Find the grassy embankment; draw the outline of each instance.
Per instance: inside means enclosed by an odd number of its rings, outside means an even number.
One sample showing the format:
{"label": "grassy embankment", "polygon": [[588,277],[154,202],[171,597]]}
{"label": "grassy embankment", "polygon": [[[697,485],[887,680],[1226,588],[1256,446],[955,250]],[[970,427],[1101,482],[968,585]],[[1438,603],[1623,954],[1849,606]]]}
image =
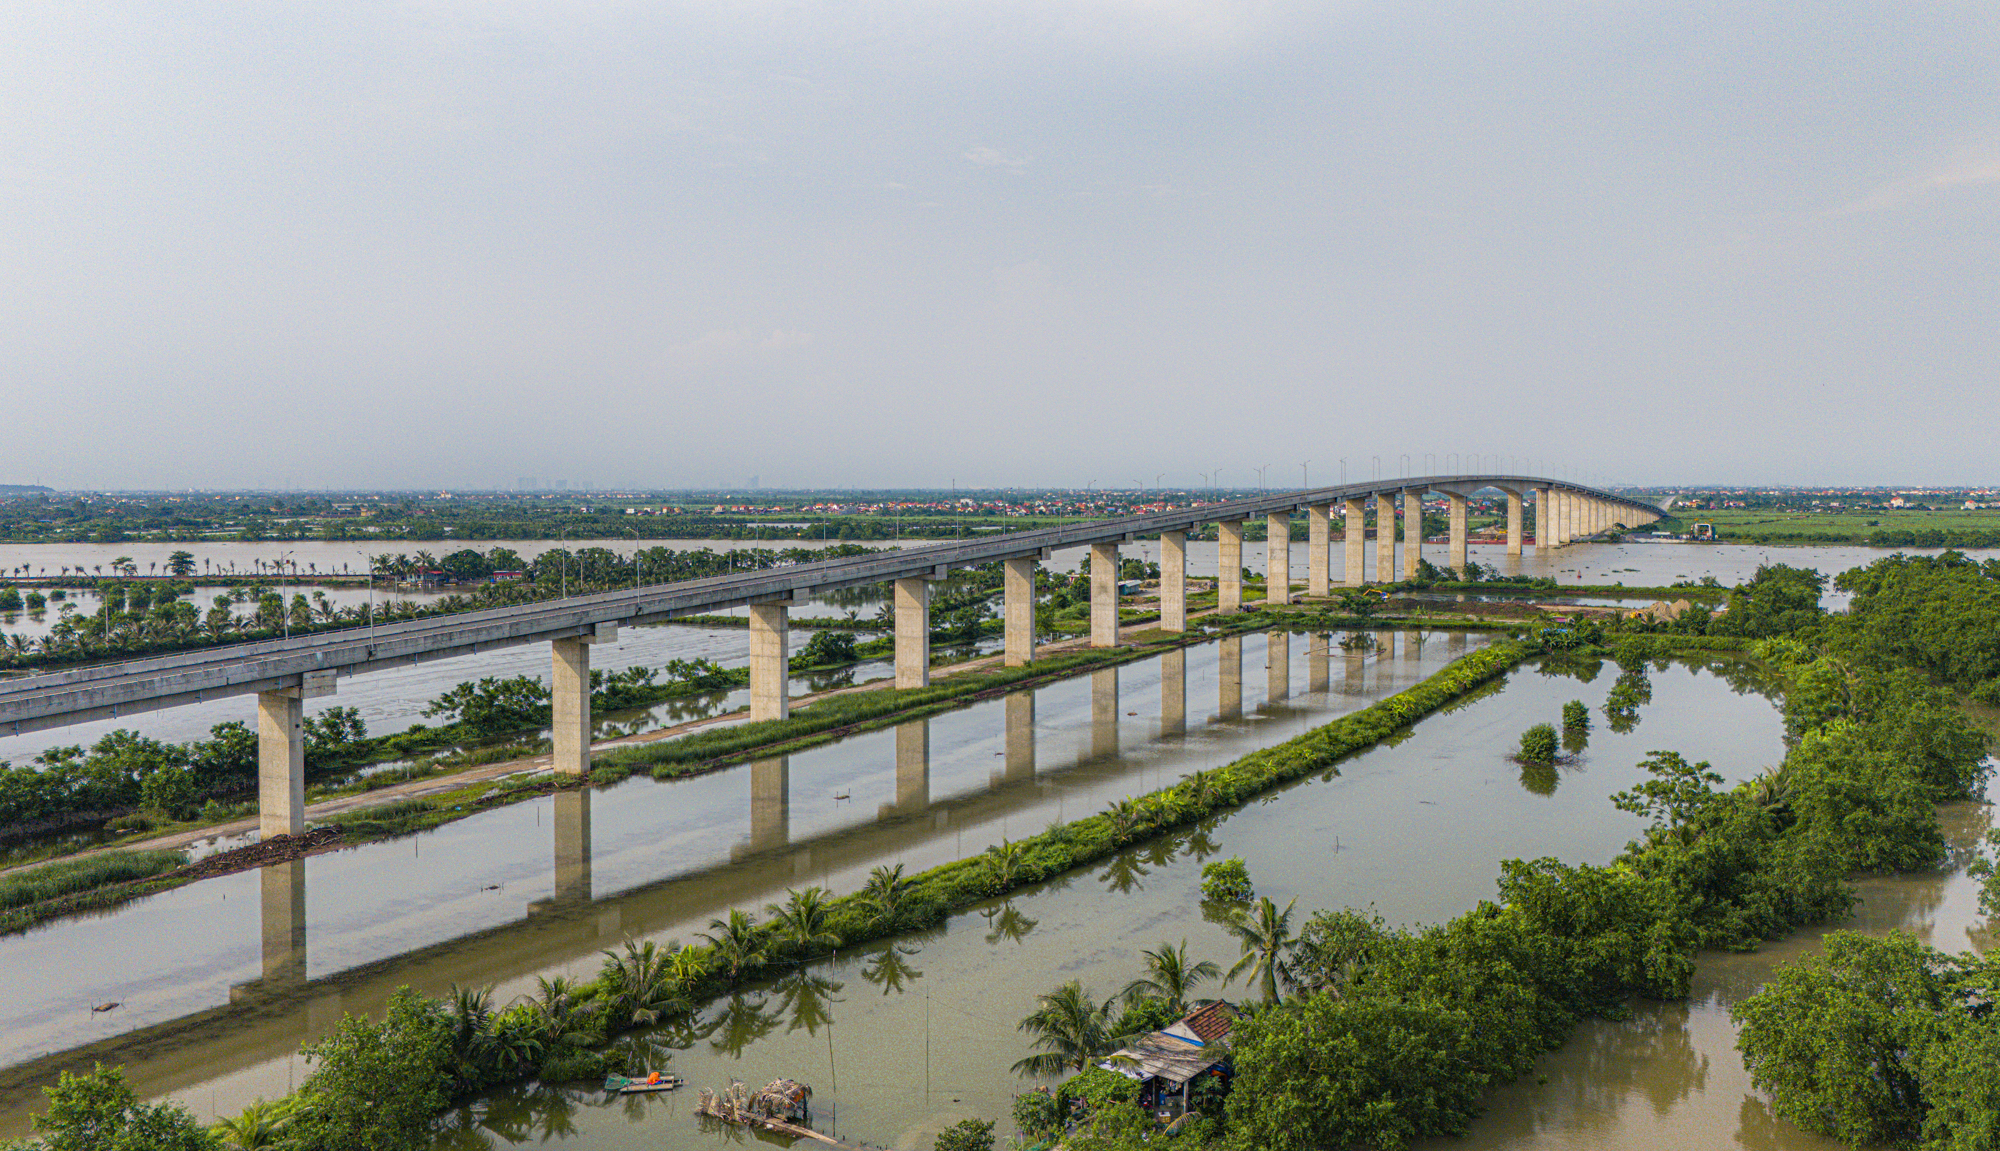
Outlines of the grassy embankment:
{"label": "grassy embankment", "polygon": [[1744,509],[1699,510],[1678,508],[1657,526],[1662,531],[1686,533],[1695,522],[1711,523],[1723,542],[1791,546],[1834,544],[1891,547],[2000,547],[2000,509],[1894,510],[1875,509],[1851,512]]}

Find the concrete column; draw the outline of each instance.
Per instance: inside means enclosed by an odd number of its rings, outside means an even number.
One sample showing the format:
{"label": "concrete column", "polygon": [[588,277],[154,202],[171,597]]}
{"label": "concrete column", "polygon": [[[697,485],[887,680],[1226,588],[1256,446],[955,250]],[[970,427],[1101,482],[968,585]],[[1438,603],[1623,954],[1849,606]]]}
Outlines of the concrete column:
{"label": "concrete column", "polygon": [[1464,577],[1468,561],[1468,499],[1464,494],[1447,492],[1449,527],[1449,568],[1460,578]]}
{"label": "concrete column", "polygon": [[1405,489],[1402,495],[1404,558],[1404,579],[1415,579],[1419,572],[1422,559],[1423,535],[1422,489]]}
{"label": "concrete column", "polygon": [[1286,605],[1292,602],[1289,578],[1291,529],[1289,512],[1267,514],[1266,528],[1266,605]]}
{"label": "concrete column", "polygon": [[1289,632],[1273,630],[1266,633],[1267,700],[1273,704],[1290,697]]}
{"label": "concrete column", "polygon": [[1177,648],[1161,656],[1161,729],[1163,735],[1179,735],[1186,731],[1186,648]]}
{"label": "concrete column", "polygon": [[289,688],[257,693],[259,744],[259,792],[260,838],[266,840],[304,832],[303,698],[300,689]]}
{"label": "concrete column", "polygon": [[1534,497],[1536,521],[1535,532],[1535,544],[1538,554],[1544,554],[1555,546],[1552,536],[1553,522],[1551,489],[1544,487],[1531,489]]}
{"label": "concrete column", "polygon": [[895,808],[902,813],[916,813],[928,806],[929,738],[929,720],[925,719],[898,726],[896,730],[896,752],[897,784]]}
{"label": "concrete column", "polygon": [[1229,615],[1240,612],[1242,604],[1242,550],[1244,530],[1243,521],[1226,521],[1217,524],[1218,540],[1218,614]]}
{"label": "concrete column", "polygon": [[1006,697],[1005,778],[1009,781],[1030,781],[1034,779],[1036,761],[1035,694],[1031,689],[1012,693]]}
{"label": "concrete column", "polygon": [[749,609],[750,655],[750,717],[751,721],[783,719],[789,716],[788,695],[788,607],[781,603],[752,604]]}
{"label": "concrete column", "polygon": [[1395,495],[1390,493],[1377,493],[1375,497],[1376,511],[1376,535],[1377,547],[1376,582],[1385,584],[1396,582],[1395,565],[1396,550],[1395,545],[1397,526],[1395,511]]}
{"label": "concrete column", "polygon": [[1186,537],[1184,532],[1170,531],[1161,534],[1160,627],[1164,631],[1177,633],[1186,631]]}
{"label": "concrete column", "polygon": [[895,579],[893,592],[895,644],[895,686],[899,689],[927,687],[929,682],[930,648],[928,609],[930,594],[930,583],[922,577]]}
{"label": "concrete column", "polygon": [[1119,670],[1115,667],[1098,670],[1092,673],[1092,759],[1104,759],[1116,757],[1119,752]]}
{"label": "concrete column", "polygon": [[591,791],[588,786],[556,792],[553,798],[554,897],[559,903],[586,902],[592,897]]}
{"label": "concrete column", "polygon": [[1348,587],[1361,587],[1365,582],[1364,562],[1366,534],[1364,501],[1360,498],[1349,498],[1344,501],[1344,555],[1343,584]]}
{"label": "concrete column", "polygon": [[1219,641],[1217,645],[1218,655],[1217,671],[1220,719],[1228,720],[1239,718],[1242,714],[1242,636],[1230,636]]}
{"label": "concrete column", "polygon": [[1309,676],[1308,693],[1323,694],[1330,689],[1330,658],[1331,636],[1326,633],[1312,633],[1308,635],[1307,650]]}
{"label": "concrete column", "polygon": [[1524,517],[1522,496],[1517,492],[1509,490],[1506,494],[1508,506],[1507,531],[1507,555],[1517,557],[1523,554]]}
{"label": "concrete column", "polygon": [[1118,605],[1119,547],[1117,543],[1091,544],[1090,553],[1091,578],[1090,585],[1091,627],[1090,646],[1097,648],[1113,648],[1118,646],[1119,638]]}
{"label": "concrete column", "polygon": [[1003,569],[1004,601],[1004,664],[1010,667],[1024,666],[1033,660],[1035,653],[1035,581],[1036,559],[1032,556],[1004,560]]}
{"label": "concrete column", "polygon": [[304,983],[307,977],[306,862],[300,859],[265,866],[260,869],[260,902],[262,945],[262,982],[267,985]]}
{"label": "concrete column", "polygon": [[1566,493],[1567,518],[1566,523],[1566,540],[1577,540],[1585,534],[1584,521],[1583,500],[1580,493]]}
{"label": "concrete column", "polygon": [[1308,508],[1308,595],[1318,597],[1330,596],[1330,530],[1332,505],[1316,505]]}
{"label": "concrete column", "polygon": [[558,774],[586,775],[590,765],[591,706],[590,701],[590,644],[584,636],[552,640],[552,675],[551,679],[553,767]]}
{"label": "concrete column", "polygon": [[789,841],[789,757],[780,756],[751,763],[751,790],[749,850],[758,852],[786,846]]}

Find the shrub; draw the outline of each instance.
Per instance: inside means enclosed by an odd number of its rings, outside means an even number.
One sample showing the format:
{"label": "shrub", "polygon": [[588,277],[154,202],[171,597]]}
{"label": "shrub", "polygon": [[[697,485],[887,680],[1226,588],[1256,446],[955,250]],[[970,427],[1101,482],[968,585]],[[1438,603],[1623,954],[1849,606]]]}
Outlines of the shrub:
{"label": "shrub", "polygon": [[1209,862],[1202,869],[1201,889],[1205,898],[1219,902],[1247,902],[1254,897],[1254,888],[1247,871],[1247,867],[1241,858],[1233,857],[1228,859]]}
{"label": "shrub", "polygon": [[1590,725],[1590,716],[1588,707],[1581,700],[1573,700],[1563,704],[1562,715],[1562,725],[1565,730],[1587,730]]}
{"label": "shrub", "polygon": [[1012,1112],[1014,1123],[1023,1137],[1032,1141],[1045,1138],[1060,1130],[1061,1120],[1055,1097],[1045,1089],[1038,1089],[1015,1096]]}
{"label": "shrub", "polygon": [[1522,762],[1530,764],[1547,765],[1554,762],[1559,743],[1557,733],[1553,725],[1543,723],[1532,726],[1521,734],[1519,757]]}
{"label": "shrub", "polygon": [[935,1151],[992,1151],[995,1145],[992,1133],[995,1126],[995,1122],[965,1119],[939,1134],[934,1144]]}

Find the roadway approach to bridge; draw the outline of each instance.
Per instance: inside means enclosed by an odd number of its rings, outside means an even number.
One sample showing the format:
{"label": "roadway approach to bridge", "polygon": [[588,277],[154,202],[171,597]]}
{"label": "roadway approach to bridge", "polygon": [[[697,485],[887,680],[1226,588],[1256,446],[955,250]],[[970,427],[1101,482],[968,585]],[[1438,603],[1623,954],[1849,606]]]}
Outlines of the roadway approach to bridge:
{"label": "roadway approach to bridge", "polygon": [[785,718],[788,713],[788,611],[811,596],[842,588],[893,583],[895,687],[927,686],[930,666],[929,589],[952,570],[1003,563],[1004,663],[1018,667],[1034,659],[1034,567],[1064,547],[1090,547],[1091,646],[1117,646],[1119,545],[1145,537],[1161,540],[1160,629],[1177,633],[1186,629],[1186,534],[1213,523],[1218,533],[1217,610],[1228,615],[1243,607],[1242,550],[1246,522],[1266,519],[1267,604],[1292,603],[1290,564],[1293,515],[1307,513],[1308,596],[1327,596],[1334,585],[1331,525],[1343,516],[1341,586],[1362,585],[1368,502],[1376,507],[1377,574],[1396,572],[1396,502],[1401,499],[1404,577],[1414,577],[1422,557],[1421,500],[1435,492],[1448,503],[1447,568],[1461,572],[1467,564],[1467,505],[1476,492],[1494,488],[1507,495],[1507,554],[1521,555],[1525,503],[1536,506],[1536,548],[1555,548],[1601,532],[1640,526],[1665,517],[1655,504],[1559,480],[1518,475],[1454,475],[1383,480],[1257,496],[1148,515],[1121,517],[966,541],[913,547],[425,619],[223,646],[0,681],[0,732],[18,734],[239,695],[257,696],[259,744],[259,823],[264,838],[304,831],[303,701],[335,693],[339,677],[535,642],[552,644],[552,736],[555,771],[581,775],[590,767],[590,645],[615,640],[620,625],[660,622],[742,606],[750,608],[750,720]]}

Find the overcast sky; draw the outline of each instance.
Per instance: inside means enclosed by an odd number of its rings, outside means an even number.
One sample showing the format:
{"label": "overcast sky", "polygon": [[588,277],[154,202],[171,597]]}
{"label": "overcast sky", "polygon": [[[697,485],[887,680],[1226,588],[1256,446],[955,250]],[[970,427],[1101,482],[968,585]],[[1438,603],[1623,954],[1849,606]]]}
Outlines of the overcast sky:
{"label": "overcast sky", "polygon": [[1228,3],[1196,0],[332,3],[9,0],[0,9],[0,480],[77,487],[507,486],[524,476],[606,485],[1103,485],[1230,483],[1333,481],[1461,452],[1616,482],[2000,482],[2000,4]]}

